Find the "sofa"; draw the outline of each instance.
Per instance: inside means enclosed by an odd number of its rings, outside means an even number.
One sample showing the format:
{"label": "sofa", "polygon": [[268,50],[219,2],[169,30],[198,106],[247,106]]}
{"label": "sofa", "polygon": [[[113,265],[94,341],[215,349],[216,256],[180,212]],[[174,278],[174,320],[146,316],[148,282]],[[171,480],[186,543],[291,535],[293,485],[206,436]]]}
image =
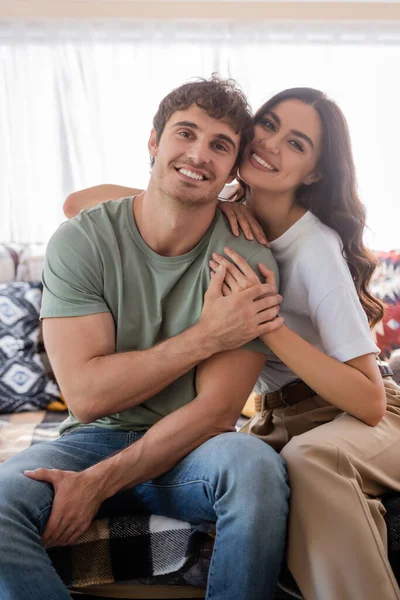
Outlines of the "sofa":
{"label": "sofa", "polygon": [[[112,517],[103,517],[96,520],[89,529],[74,545],[49,551],[52,561],[66,585],[75,593],[124,598],[181,598],[204,597],[204,590],[213,542],[208,532],[199,531],[189,524],[153,515],[134,515],[118,514]],[[66,416],[66,406],[56,382],[44,349],[38,318],[41,295],[41,276],[45,248],[41,245],[0,244],[0,463],[30,445],[57,438],[59,424]],[[400,378],[400,251],[388,253],[378,253],[381,264],[372,284],[373,291],[389,305],[384,321],[375,332],[377,342],[382,350],[382,358],[391,360]],[[394,494],[384,498],[389,540],[389,555],[396,577],[400,583],[400,494]],[[293,597],[278,589],[276,600],[282,600]]]}

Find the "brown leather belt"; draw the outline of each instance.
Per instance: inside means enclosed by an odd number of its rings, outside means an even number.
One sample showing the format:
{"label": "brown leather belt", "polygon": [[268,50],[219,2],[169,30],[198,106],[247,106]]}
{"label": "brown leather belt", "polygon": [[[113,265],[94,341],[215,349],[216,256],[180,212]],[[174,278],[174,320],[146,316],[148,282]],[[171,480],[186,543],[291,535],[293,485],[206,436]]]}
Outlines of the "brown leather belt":
{"label": "brown leather belt", "polygon": [[[273,409],[281,407],[287,407],[292,406],[300,402],[317,394],[314,390],[307,385],[304,381],[298,379],[288,384],[287,384],[277,391],[254,396],[254,405],[256,412]],[[382,377],[393,377],[393,372],[389,364],[378,360],[378,366]]]}
{"label": "brown leather belt", "polygon": [[277,391],[255,396],[255,410],[257,411],[273,409],[280,407],[284,407],[291,406],[300,402],[305,399],[316,395],[316,392],[304,382],[299,379],[287,384]]}

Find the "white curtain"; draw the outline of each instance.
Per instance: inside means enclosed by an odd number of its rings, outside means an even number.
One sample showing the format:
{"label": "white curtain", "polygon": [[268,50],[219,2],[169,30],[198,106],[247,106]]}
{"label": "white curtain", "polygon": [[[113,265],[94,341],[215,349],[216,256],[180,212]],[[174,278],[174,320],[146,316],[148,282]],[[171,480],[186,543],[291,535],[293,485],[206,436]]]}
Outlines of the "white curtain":
{"label": "white curtain", "polygon": [[238,80],[255,109],[272,94],[287,87],[310,86],[322,89],[340,104],[349,122],[362,199],[367,206],[370,231],[366,240],[376,250],[400,247],[400,207],[398,187],[400,124],[399,110],[400,80],[397,74],[400,62],[400,29],[366,29],[341,25],[322,27],[288,25],[284,27],[267,23],[242,25],[134,23],[96,24],[7,24],[0,25],[0,241],[45,242],[63,219],[62,202],[71,191],[101,183],[115,183],[140,187],[146,185],[149,173],[147,142],[153,116],[160,100],[168,91],[195,76],[208,76],[215,71]]}

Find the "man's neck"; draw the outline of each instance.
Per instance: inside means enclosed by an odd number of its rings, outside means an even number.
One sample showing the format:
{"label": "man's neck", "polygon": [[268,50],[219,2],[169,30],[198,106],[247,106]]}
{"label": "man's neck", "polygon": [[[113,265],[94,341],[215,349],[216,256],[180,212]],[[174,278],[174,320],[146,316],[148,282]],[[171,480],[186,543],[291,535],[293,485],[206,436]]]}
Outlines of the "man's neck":
{"label": "man's neck", "polygon": [[134,218],[139,231],[144,241],[153,251],[162,256],[180,256],[189,252],[197,245],[204,236],[212,223],[217,205],[217,199],[214,203],[201,206],[185,206],[167,197],[162,197],[150,183],[147,190],[135,198],[133,205]]}

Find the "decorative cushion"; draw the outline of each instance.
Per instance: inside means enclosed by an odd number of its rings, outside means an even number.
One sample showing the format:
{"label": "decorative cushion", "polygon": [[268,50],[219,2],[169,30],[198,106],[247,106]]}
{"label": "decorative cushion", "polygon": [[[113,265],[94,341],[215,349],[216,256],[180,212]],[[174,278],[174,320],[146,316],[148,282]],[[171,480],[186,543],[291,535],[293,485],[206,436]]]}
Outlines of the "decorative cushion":
{"label": "decorative cushion", "polygon": [[393,371],[393,378],[395,382],[399,385],[400,385],[400,349],[395,351],[394,351],[390,358],[390,359],[389,363]]}
{"label": "decorative cushion", "polygon": [[385,315],[383,319],[377,326],[374,331],[377,344],[381,350],[381,356],[384,358],[389,358],[392,352],[400,347],[400,250],[395,250],[388,252],[377,252],[376,254],[381,263],[377,270],[371,283],[371,292],[385,303]]}
{"label": "decorative cushion", "polygon": [[56,405],[61,402],[61,395],[57,384],[47,377],[37,351],[40,326],[39,313],[42,291],[41,282],[12,282],[7,284],[0,284],[0,413],[8,413],[47,408],[52,403],[56,400]]}
{"label": "decorative cushion", "polygon": [[41,280],[45,256],[46,245],[42,244],[26,244],[23,248],[20,254],[16,274],[16,280],[21,281],[36,281]]}
{"label": "decorative cushion", "polygon": [[18,253],[10,245],[6,244],[0,244],[0,282],[7,282],[15,280],[18,261]]}

